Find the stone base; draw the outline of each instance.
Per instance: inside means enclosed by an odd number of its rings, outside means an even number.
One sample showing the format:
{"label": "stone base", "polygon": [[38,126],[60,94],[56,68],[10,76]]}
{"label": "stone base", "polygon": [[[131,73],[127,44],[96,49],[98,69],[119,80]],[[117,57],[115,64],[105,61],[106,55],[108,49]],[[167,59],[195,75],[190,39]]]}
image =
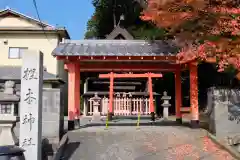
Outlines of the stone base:
{"label": "stone base", "polygon": [[68,120],[68,129],[69,131],[77,129],[79,129],[80,125],[80,120],[78,119],[74,119],[76,120]]}
{"label": "stone base", "polygon": [[153,112],[151,112],[150,116],[151,114],[151,121],[155,121],[155,113]]}
{"label": "stone base", "polygon": [[107,117],[108,115],[108,121],[112,121],[113,120],[113,116],[114,114],[110,112],[109,111]]}
{"label": "stone base", "polygon": [[176,122],[179,124],[182,124],[182,118],[176,118]]}
{"label": "stone base", "polygon": [[169,117],[169,106],[163,106],[163,117],[166,121]]}
{"label": "stone base", "polygon": [[101,121],[101,117],[100,112],[96,113],[93,114],[91,122],[100,122]]}
{"label": "stone base", "polygon": [[79,129],[80,127],[80,119],[75,119],[74,125],[75,123],[75,129]]}
{"label": "stone base", "polygon": [[74,120],[68,120],[68,130],[70,131],[75,129]]}
{"label": "stone base", "polygon": [[194,128],[199,128],[199,120],[191,120],[190,124],[191,126],[191,128],[196,129]]}
{"label": "stone base", "polygon": [[14,126],[12,125],[5,126],[1,125],[1,130],[2,128],[0,135],[0,146],[11,145],[16,145],[17,139],[15,135],[12,127]]}

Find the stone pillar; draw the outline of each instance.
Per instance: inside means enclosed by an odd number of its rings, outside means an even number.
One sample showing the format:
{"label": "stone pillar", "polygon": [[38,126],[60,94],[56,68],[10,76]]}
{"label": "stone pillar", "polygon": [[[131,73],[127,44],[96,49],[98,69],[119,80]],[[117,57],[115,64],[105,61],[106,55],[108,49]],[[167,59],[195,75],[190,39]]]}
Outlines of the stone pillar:
{"label": "stone pillar", "polygon": [[20,100],[19,96],[15,95],[14,89],[15,83],[12,81],[7,81],[5,84],[5,88],[4,93],[0,93],[1,94],[0,105],[0,130],[1,128],[0,135],[0,146],[9,145],[15,145],[17,141],[17,139],[13,131],[13,127],[16,125],[18,113],[16,112],[17,110],[18,104]]}
{"label": "stone pillar", "polygon": [[84,83],[84,93],[88,92],[88,78],[87,78]]}
{"label": "stone pillar", "polygon": [[84,100],[84,106],[83,113],[84,111],[83,115],[86,116],[88,115],[88,107],[87,103],[88,105],[87,101],[88,102],[86,98],[84,98],[83,102]]}
{"label": "stone pillar", "polygon": [[190,73],[190,97],[191,113],[191,124],[192,128],[198,128],[199,126],[199,116],[198,99],[198,69],[197,64],[191,64],[189,65]]}
{"label": "stone pillar", "polygon": [[[84,107],[83,111],[83,115],[86,116],[88,111],[87,106],[87,101],[85,97],[84,100],[84,104],[83,102]],[[87,78],[84,83],[84,95],[88,90],[88,78]]]}
{"label": "stone pillar", "polygon": [[68,130],[72,130],[79,127],[80,109],[80,69],[79,64],[75,63],[70,63],[65,65],[68,71]]}
{"label": "stone pillar", "polygon": [[176,72],[175,73],[175,97],[176,101],[175,104],[176,120],[177,122],[182,123],[181,106],[182,108],[182,97],[181,82],[181,72],[180,70]]}
{"label": "stone pillar", "polygon": [[100,101],[101,103],[101,98],[97,96],[99,95],[96,93],[95,93],[94,97],[92,97],[90,101],[93,103],[93,113],[92,122],[100,122],[101,118],[100,111],[99,113],[99,108],[101,104]]}
{"label": "stone pillar", "polygon": [[[32,50],[28,50],[23,53],[22,59],[21,76],[21,103],[20,114],[19,145],[25,150],[24,155],[26,160],[32,160],[30,159],[38,160],[42,160],[42,110],[43,78],[43,53],[36,51]],[[52,129],[51,127],[48,129]]]}
{"label": "stone pillar", "polygon": [[169,108],[171,105],[169,102],[169,101],[171,98],[171,96],[168,96],[166,90],[165,92],[164,90],[163,95],[161,99],[163,100],[162,108],[163,106],[163,117],[166,121],[168,119],[169,113]]}

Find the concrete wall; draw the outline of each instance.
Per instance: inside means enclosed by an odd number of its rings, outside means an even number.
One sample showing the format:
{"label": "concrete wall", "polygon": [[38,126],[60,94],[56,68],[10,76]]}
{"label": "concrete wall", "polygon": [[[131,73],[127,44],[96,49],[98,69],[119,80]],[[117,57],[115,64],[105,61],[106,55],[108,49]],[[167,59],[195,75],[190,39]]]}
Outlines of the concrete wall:
{"label": "concrete wall", "polygon": [[[63,133],[64,129],[64,124],[63,105],[63,95],[60,91],[60,89],[43,89],[43,101],[42,106],[43,104],[42,115],[43,116],[42,123],[42,134],[43,138],[47,138],[49,141],[49,143],[57,144],[59,141],[60,137]],[[14,130],[15,133],[18,138],[19,136],[19,126],[20,126],[19,122],[18,122]]]}
{"label": "concrete wall", "polygon": [[60,86],[61,90],[61,92],[65,94],[64,98],[63,96],[63,102],[64,100],[63,105],[64,107],[65,115],[67,115],[68,105],[68,95],[67,97],[68,93],[68,73],[64,68],[64,62],[59,60],[58,63],[58,74],[59,78],[60,78],[66,83]]}

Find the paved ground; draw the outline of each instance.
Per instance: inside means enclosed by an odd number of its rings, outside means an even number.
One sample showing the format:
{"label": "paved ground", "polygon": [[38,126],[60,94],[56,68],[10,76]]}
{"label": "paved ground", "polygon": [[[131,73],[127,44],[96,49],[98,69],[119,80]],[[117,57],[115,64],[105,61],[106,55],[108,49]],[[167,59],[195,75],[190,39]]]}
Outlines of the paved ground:
{"label": "paved ground", "polygon": [[114,127],[112,126],[107,130],[103,127],[97,127],[90,127],[70,132],[69,133],[70,142],[67,147],[67,151],[65,153],[65,160],[200,160],[230,160],[234,159],[230,154],[223,150],[222,150],[204,135],[207,133],[203,130],[197,129],[193,130],[189,128],[181,126],[141,126],[139,130],[134,127],[126,127],[118,126]]}

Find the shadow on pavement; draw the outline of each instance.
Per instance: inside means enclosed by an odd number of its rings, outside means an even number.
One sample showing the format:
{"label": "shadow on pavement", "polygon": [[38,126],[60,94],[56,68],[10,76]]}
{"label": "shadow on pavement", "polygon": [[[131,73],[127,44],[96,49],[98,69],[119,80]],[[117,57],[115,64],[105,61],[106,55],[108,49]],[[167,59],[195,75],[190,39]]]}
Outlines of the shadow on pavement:
{"label": "shadow on pavement", "polygon": [[80,142],[71,142],[69,143],[65,146],[66,148],[63,154],[63,157],[61,157],[61,160],[69,160],[74,152],[75,152],[80,145]]}
{"label": "shadow on pavement", "polygon": [[[156,120],[155,122],[151,122],[150,120],[150,116],[141,116],[141,118],[139,126],[178,126],[192,128],[190,124],[190,120],[186,119],[181,122],[183,123],[180,123],[175,120],[169,119],[170,120],[165,120],[162,118],[156,118]],[[134,116],[114,116],[112,121],[109,121],[108,126],[137,126],[137,122],[138,118],[135,114]],[[106,117],[105,119],[101,119],[101,121],[97,122],[91,122],[91,118],[87,118],[80,120],[81,124],[79,129],[83,128],[99,126],[106,126]],[[209,124],[207,120],[207,122],[203,121],[200,118],[199,128],[202,128],[208,130]]]}
{"label": "shadow on pavement", "polygon": [[48,160],[49,155],[50,157],[53,156],[54,153],[52,144],[51,144],[47,138],[44,138],[42,141],[42,160]]}
{"label": "shadow on pavement", "polygon": [[[184,122],[181,124],[177,123],[179,122],[173,121],[161,121],[159,122],[140,122],[139,126],[175,126],[190,127],[190,123]],[[136,126],[136,122],[130,122],[126,123],[125,121],[125,123],[120,121],[114,121],[114,120],[110,122],[109,121],[108,126]],[[80,129],[83,128],[98,126],[106,126],[106,124],[104,123],[90,123],[80,126]]]}

